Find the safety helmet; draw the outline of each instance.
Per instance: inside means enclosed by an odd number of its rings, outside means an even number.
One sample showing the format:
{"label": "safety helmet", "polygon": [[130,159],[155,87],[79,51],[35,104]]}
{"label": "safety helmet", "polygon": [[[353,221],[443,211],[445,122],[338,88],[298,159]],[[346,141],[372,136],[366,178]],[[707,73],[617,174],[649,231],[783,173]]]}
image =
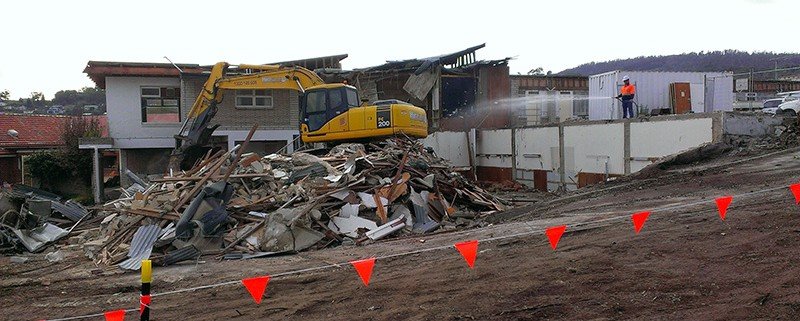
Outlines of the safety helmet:
{"label": "safety helmet", "polygon": [[630,80],[629,76],[625,75],[624,77],[623,75],[622,81],[628,81]]}

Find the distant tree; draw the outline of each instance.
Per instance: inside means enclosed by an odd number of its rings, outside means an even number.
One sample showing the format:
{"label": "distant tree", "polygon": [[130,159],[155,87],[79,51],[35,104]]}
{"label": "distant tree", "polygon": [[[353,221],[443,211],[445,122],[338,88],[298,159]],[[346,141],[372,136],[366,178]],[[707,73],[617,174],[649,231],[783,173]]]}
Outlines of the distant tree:
{"label": "distant tree", "polygon": [[77,103],[79,94],[77,90],[61,90],[56,92],[52,101],[53,105],[54,104],[65,106],[75,105]]}
{"label": "distant tree", "polygon": [[35,108],[42,108],[44,107],[46,102],[44,96],[41,92],[32,92],[30,97],[31,105]]}
{"label": "distant tree", "polygon": [[3,90],[5,91],[0,91],[0,101],[4,101],[9,99],[10,94],[8,90]]}
{"label": "distant tree", "polygon": [[105,105],[105,92],[104,90],[92,87],[85,87],[79,90],[61,90],[55,93],[52,103],[55,104],[65,106],[75,106],[82,107],[85,105],[99,105],[97,106]]}

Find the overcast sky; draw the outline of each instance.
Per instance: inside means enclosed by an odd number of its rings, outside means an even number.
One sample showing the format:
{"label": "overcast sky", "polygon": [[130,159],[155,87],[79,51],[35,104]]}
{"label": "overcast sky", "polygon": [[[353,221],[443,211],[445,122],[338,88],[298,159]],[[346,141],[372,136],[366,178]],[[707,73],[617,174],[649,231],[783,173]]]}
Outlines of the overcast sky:
{"label": "overcast sky", "polygon": [[12,98],[28,97],[32,91],[42,91],[49,100],[56,91],[94,85],[82,71],[88,60],[163,62],[166,55],[176,62],[210,64],[219,61],[234,63],[263,63],[345,53],[350,55],[342,64],[348,69],[376,65],[388,60],[425,57],[456,51],[485,42],[487,47],[478,51],[478,59],[516,58],[510,62],[511,73],[524,72],[539,66],[556,72],[587,62],[640,56],[729,49],[756,51],[795,52],[799,50],[796,35],[800,20],[800,0],[709,0],[629,1],[586,0],[446,1],[435,0],[369,1],[171,1],[167,0],[107,1],[56,1],[4,0],[0,24],[2,44],[0,66],[0,90],[9,89]]}

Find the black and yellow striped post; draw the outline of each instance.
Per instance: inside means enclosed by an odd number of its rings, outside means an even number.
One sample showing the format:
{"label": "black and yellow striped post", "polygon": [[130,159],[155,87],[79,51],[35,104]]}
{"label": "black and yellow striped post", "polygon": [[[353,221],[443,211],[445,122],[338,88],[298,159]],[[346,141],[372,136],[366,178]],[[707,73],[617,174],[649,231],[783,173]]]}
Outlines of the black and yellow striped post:
{"label": "black and yellow striped post", "polygon": [[151,260],[147,259],[142,260],[141,273],[141,283],[140,310],[140,321],[150,321],[151,288],[152,272],[152,267]]}

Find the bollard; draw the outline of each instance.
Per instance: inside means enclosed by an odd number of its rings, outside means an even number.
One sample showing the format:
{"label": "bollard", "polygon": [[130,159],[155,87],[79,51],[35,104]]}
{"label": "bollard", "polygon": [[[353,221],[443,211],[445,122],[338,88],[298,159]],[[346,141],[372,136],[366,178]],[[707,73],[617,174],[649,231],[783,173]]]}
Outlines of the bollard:
{"label": "bollard", "polygon": [[140,308],[140,321],[149,321],[150,319],[151,290],[152,270],[151,260],[147,259],[142,260],[141,273],[141,285]]}

